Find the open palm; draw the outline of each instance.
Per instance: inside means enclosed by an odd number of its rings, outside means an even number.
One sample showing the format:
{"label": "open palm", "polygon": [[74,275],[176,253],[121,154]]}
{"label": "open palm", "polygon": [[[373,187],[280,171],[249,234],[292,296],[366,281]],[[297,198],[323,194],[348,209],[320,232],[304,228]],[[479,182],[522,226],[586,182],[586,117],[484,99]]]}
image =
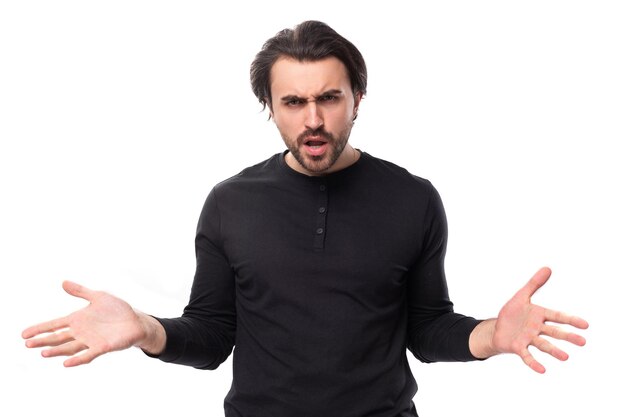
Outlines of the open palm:
{"label": "open palm", "polygon": [[137,314],[128,303],[107,293],[99,291],[95,291],[66,280],[63,284],[64,290],[69,294],[89,301],[89,305],[64,317],[41,323],[24,330],[22,335],[26,340],[26,346],[31,348],[40,347],[50,347],[42,351],[42,355],[46,357],[61,356],[71,356],[63,364],[68,367],[89,363],[98,356],[109,352],[126,349],[136,344],[145,334]]}
{"label": "open palm", "polygon": [[588,323],[581,318],[545,308],[531,303],[531,296],[547,282],[552,272],[549,268],[542,268],[502,307],[496,320],[492,343],[494,348],[497,352],[518,354],[532,370],[544,374],[545,368],[533,356],[529,350],[530,345],[560,360],[568,360],[568,354],[549,341],[545,336],[560,340],[564,340],[579,346],[586,344],[584,337],[549,323],[569,325],[581,329],[588,328]]}

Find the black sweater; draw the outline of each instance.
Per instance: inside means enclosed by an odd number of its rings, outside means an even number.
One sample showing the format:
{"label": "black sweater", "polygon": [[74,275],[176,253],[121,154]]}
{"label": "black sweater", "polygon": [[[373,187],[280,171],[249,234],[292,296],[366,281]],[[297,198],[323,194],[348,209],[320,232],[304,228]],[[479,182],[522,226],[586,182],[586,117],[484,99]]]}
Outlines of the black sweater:
{"label": "black sweater", "polygon": [[354,165],[326,176],[311,177],[295,172],[284,163],[284,154],[279,154],[213,187],[200,216],[196,239],[197,268],[188,304],[181,318],[160,319],[168,338],[160,360],[214,370],[234,350],[232,388],[224,400],[227,417],[363,417],[417,416],[412,401],[417,389],[406,356],[407,347],[421,362],[474,360],[468,348],[468,336],[479,321],[453,312],[453,303],[449,300],[444,270],[447,229],[444,210],[439,195],[430,183],[397,166],[364,153]]}

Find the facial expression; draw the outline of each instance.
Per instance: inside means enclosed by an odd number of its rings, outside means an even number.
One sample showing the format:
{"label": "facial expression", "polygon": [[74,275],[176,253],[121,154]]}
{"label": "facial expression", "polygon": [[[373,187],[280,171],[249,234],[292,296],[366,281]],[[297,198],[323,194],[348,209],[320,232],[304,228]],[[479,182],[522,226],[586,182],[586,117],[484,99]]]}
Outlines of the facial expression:
{"label": "facial expression", "polygon": [[270,113],[289,151],[286,158],[288,165],[300,172],[310,175],[321,175],[342,169],[354,162],[355,150],[347,144],[361,96],[353,94],[347,70],[342,62],[333,56],[322,60],[301,62],[288,57],[281,57],[272,65],[270,90],[272,98]]}

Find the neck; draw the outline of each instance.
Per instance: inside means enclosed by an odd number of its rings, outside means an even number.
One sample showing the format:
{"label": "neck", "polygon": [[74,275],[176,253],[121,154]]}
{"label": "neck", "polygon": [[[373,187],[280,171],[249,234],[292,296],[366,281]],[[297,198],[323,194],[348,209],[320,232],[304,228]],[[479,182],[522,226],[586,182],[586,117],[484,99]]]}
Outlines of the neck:
{"label": "neck", "polygon": [[310,176],[321,176],[342,170],[352,165],[358,161],[361,155],[361,153],[349,144],[346,145],[341,154],[334,164],[326,170],[322,172],[312,172],[308,170],[298,162],[289,151],[285,156],[285,161],[289,167],[298,172]]}

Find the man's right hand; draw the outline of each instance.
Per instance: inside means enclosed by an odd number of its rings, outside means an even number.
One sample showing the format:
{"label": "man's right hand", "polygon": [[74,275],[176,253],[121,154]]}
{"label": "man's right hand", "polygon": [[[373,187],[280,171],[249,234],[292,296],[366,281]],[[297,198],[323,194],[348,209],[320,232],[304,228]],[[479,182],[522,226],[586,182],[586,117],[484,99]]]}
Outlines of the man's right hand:
{"label": "man's right hand", "polygon": [[67,294],[87,300],[89,305],[64,317],[35,325],[24,330],[22,334],[28,348],[49,347],[40,353],[45,357],[70,356],[64,362],[64,366],[69,367],[86,364],[105,353],[122,350],[135,346],[139,347],[151,354],[156,355],[162,351],[165,345],[165,331],[158,321],[149,315],[136,311],[126,302],[105,292],[95,291],[66,280],[62,285]]}

